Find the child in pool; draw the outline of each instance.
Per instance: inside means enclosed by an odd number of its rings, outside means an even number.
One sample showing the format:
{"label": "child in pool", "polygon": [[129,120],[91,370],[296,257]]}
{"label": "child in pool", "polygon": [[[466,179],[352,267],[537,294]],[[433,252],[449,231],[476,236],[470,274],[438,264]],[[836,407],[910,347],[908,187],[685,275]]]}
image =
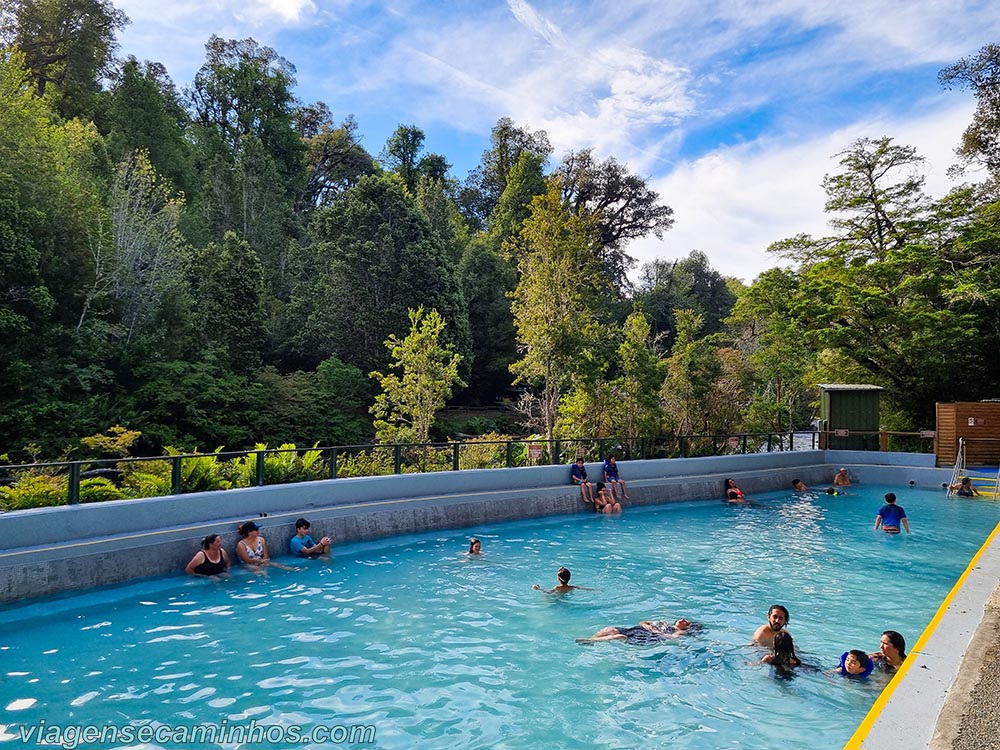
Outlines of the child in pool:
{"label": "child in pool", "polygon": [[841,657],[839,666],[830,672],[852,677],[866,677],[873,671],[874,663],[867,653],[862,650],[855,649],[843,653]]}
{"label": "child in pool", "polygon": [[788,670],[801,665],[802,663],[795,653],[793,640],[791,635],[786,631],[782,630],[774,634],[771,653],[764,656],[761,660],[760,664],[770,664],[776,668]]}

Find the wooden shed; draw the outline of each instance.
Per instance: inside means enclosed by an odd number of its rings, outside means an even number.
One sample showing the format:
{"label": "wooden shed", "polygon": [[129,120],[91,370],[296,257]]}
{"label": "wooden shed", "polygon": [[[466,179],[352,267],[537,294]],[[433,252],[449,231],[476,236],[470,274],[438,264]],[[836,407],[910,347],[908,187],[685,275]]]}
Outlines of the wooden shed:
{"label": "wooden shed", "polygon": [[936,403],[936,434],[934,446],[937,466],[942,467],[953,466],[957,455],[959,438],[964,438],[966,447],[966,464],[976,466],[1000,466],[1000,401]]}
{"label": "wooden shed", "polygon": [[860,450],[879,450],[880,410],[880,394],[884,389],[876,385],[827,383],[818,385],[820,392],[820,428],[825,438],[823,447],[831,449]]}

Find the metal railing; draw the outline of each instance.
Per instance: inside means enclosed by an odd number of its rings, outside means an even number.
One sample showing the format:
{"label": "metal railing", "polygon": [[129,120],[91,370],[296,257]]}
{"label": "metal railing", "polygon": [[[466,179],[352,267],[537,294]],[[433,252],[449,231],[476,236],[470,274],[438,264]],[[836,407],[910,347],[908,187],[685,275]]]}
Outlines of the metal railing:
{"label": "metal railing", "polygon": [[823,433],[812,431],[793,432],[564,439],[551,440],[523,438],[495,441],[470,440],[417,444],[375,444],[305,448],[277,448],[168,455],[156,457],[116,458],[10,465],[0,465],[0,510],[156,496],[334,478],[572,463],[580,456],[587,461],[601,461],[611,454],[622,460],[730,455],[815,449],[822,443]]}

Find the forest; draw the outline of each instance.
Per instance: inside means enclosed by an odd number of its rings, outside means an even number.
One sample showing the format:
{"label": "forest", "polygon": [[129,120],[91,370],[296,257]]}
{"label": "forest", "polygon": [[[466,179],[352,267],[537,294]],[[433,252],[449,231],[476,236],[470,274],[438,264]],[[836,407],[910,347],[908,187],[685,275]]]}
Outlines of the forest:
{"label": "forest", "polygon": [[119,57],[116,36],[129,21],[109,0],[9,0],[0,13],[0,455],[9,462],[93,456],[109,443],[94,436],[132,435],[126,449],[135,455],[284,443],[334,445],[442,440],[462,434],[539,434],[549,438],[769,432],[807,428],[816,415],[817,382],[865,383],[883,386],[882,427],[893,430],[933,429],[935,402],[1000,397],[1000,48],[991,44],[939,72],[943,87],[973,91],[978,106],[956,151],[956,187],[941,199],[925,195],[920,153],[882,133],[845,144],[832,173],[816,176],[828,196],[829,235],[776,238],[769,250],[784,263],[747,284],[719,275],[702,252],[636,267],[629,241],[668,232],[674,219],[668,201],[619,160],[584,149],[556,154],[545,132],[502,117],[477,167],[462,179],[452,174],[447,154],[428,153],[420,127],[401,124],[376,155],[362,147],[359,122],[297,97],[294,64],[254,39],[209,38],[195,80],[177,85],[160,62]]}

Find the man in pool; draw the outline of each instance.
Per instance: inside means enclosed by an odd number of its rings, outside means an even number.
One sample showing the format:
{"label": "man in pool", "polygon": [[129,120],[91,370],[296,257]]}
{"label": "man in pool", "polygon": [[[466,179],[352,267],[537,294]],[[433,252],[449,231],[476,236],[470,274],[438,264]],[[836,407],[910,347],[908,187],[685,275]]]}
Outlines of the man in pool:
{"label": "man in pool", "polygon": [[876,531],[881,527],[883,531],[889,534],[900,534],[900,522],[908,534],[911,533],[905,511],[902,507],[896,504],[896,495],[891,492],[885,495],[885,500],[886,504],[882,506],[876,517],[874,527]]}
{"label": "man in pool", "polygon": [[782,631],[790,619],[788,610],[782,605],[775,604],[768,609],[767,622],[758,628],[753,637],[752,644],[771,647],[776,633]]}
{"label": "man in pool", "polygon": [[832,483],[836,486],[841,486],[846,487],[851,486],[851,481],[848,472],[846,468],[841,468],[835,475]]}

